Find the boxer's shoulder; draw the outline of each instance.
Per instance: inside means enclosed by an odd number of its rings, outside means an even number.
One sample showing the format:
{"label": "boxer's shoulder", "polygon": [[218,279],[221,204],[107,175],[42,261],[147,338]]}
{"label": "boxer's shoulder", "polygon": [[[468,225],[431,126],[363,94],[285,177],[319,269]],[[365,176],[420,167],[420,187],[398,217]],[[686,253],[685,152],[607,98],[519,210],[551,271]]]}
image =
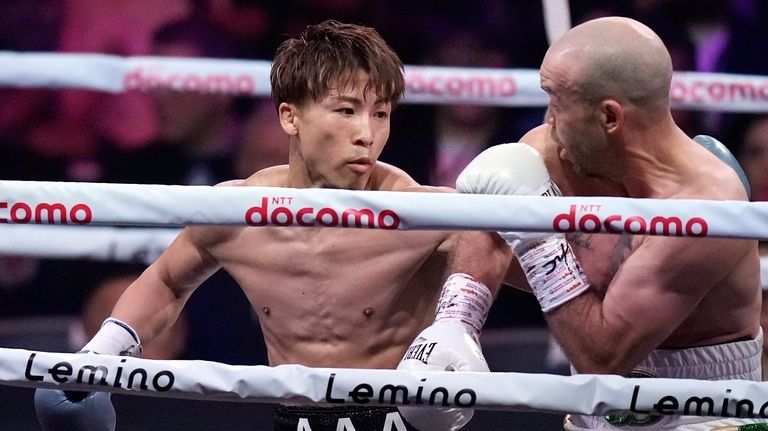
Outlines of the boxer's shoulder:
{"label": "boxer's shoulder", "polygon": [[289,169],[288,165],[277,165],[260,170],[243,180],[234,180],[228,185],[241,186],[254,186],[277,187],[287,187]]}
{"label": "boxer's shoulder", "polygon": [[551,138],[551,126],[545,123],[532,129],[520,138],[519,142],[527,144],[543,154],[547,152],[548,146],[555,146]]}
{"label": "boxer's shoulder", "polygon": [[367,188],[371,190],[390,191],[415,191],[407,189],[419,186],[418,182],[413,179],[407,172],[395,166],[385,162],[377,161],[374,166]]}

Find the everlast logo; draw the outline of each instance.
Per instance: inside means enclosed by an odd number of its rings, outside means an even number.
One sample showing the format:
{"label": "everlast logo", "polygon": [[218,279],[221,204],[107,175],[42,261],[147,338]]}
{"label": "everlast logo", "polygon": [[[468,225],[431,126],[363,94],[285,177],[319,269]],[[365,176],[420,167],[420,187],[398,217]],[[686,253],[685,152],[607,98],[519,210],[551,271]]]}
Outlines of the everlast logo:
{"label": "everlast logo", "polygon": [[[553,221],[553,229],[557,232],[575,232],[596,233],[605,232],[618,234],[624,232],[636,234],[641,234],[673,236],[707,237],[708,225],[704,218],[694,217],[686,221],[674,216],[667,217],[661,216],[654,216],[650,221],[640,216],[631,216],[624,219],[622,215],[612,215],[602,216],[589,212],[582,214],[577,213],[577,205],[570,205],[570,212],[558,214]],[[600,207],[597,205],[580,205],[579,210],[584,211],[590,211],[594,207]]]}
{"label": "everlast logo", "polygon": [[429,357],[431,354],[437,343],[438,342],[432,342],[430,343],[423,343],[415,344],[411,345],[404,356],[403,360],[415,359],[425,364],[427,364]]}
{"label": "everlast logo", "polygon": [[[377,214],[372,210],[367,208],[359,209],[346,209],[340,214],[332,208],[323,207],[319,208],[305,207],[295,210],[285,206],[277,206],[270,210],[268,197],[264,197],[261,201],[261,205],[252,207],[247,210],[245,216],[245,222],[252,226],[265,226],[269,224],[276,226],[286,226],[295,225],[302,226],[353,227],[360,228],[393,230],[398,228],[400,224],[400,218],[394,210],[385,209]],[[280,204],[287,198],[273,197],[272,204]]]}

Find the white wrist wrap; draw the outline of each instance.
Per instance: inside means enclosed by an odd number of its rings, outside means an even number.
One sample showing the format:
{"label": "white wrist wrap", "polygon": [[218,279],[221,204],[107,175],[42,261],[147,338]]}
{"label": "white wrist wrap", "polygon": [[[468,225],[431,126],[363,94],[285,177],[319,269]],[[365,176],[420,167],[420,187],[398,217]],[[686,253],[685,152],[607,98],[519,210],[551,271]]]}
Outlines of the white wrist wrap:
{"label": "white wrist wrap", "polygon": [[480,332],[487,317],[493,301],[493,297],[489,288],[469,275],[462,273],[455,273],[448,277],[442,289],[436,309],[435,322],[451,320],[459,321],[473,329],[477,336]]}
{"label": "white wrist wrap", "polygon": [[132,356],[140,356],[142,349],[139,337],[136,331],[128,324],[119,320],[110,317],[105,320],[96,335],[80,350],[109,355]]}
{"label": "white wrist wrap", "polygon": [[559,235],[547,238],[520,254],[518,259],[543,312],[548,312],[569,301],[588,289],[589,285],[581,268],[564,236]]}

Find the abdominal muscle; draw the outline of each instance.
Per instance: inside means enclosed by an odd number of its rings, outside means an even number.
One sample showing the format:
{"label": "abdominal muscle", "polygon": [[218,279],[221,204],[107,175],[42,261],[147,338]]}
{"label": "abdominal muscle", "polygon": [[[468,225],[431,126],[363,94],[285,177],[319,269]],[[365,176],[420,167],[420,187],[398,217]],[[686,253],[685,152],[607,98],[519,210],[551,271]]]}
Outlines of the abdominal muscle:
{"label": "abdominal muscle", "polygon": [[213,253],[241,286],[259,319],[268,350],[270,365],[297,364],[319,367],[395,368],[407,348],[420,331],[432,322],[446,261],[433,253],[443,234],[435,232],[387,232],[350,229],[310,228],[248,228]]}

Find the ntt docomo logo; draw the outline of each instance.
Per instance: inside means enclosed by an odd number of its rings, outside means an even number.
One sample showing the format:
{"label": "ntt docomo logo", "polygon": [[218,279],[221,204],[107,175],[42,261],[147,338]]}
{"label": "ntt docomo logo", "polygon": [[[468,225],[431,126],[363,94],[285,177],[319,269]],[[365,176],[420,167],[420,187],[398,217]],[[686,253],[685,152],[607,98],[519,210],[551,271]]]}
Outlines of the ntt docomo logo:
{"label": "ntt docomo logo", "polygon": [[[284,206],[269,207],[270,198],[263,197],[260,206],[253,206],[246,211],[245,220],[248,225],[255,226],[264,226],[268,225],[281,226],[288,226],[292,225],[305,226],[350,227],[374,229],[384,229],[395,230],[400,226],[400,218],[393,210],[385,209],[377,213],[368,208],[358,209],[345,209],[340,213],[333,208],[323,207],[318,208],[312,207],[302,207],[297,210]],[[291,205],[293,197],[272,197],[271,202],[275,205]]]}
{"label": "ntt docomo logo", "polygon": [[570,212],[558,214],[553,221],[553,229],[557,232],[573,232],[578,231],[588,233],[597,233],[601,232],[614,233],[626,233],[672,236],[706,237],[708,232],[708,223],[700,217],[694,217],[684,221],[678,217],[653,216],[650,221],[640,216],[632,216],[625,218],[621,215],[613,215],[603,216],[596,214],[600,209],[601,205],[579,205],[579,211],[588,211],[584,213],[579,213],[576,205],[570,205]]}
{"label": "ntt docomo logo", "polygon": [[78,203],[69,208],[64,203],[42,203],[32,204],[24,202],[15,202],[9,206],[8,202],[0,201],[0,223],[37,224],[89,224],[92,219],[92,209],[86,204],[82,203]]}

